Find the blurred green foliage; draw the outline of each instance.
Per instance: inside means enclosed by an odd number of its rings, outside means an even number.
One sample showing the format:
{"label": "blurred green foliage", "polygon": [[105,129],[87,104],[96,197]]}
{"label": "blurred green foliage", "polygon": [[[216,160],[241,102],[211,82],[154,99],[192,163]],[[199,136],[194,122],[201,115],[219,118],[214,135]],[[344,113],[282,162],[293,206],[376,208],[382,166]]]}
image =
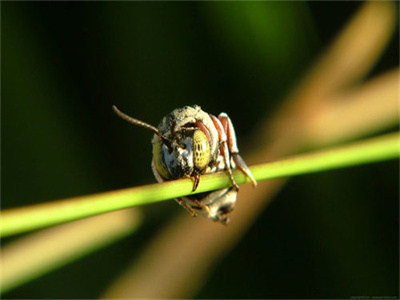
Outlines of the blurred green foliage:
{"label": "blurred green foliage", "polygon": [[[235,125],[241,150],[247,152],[246,136],[264,118],[273,114],[283,98],[361,4],[354,2],[259,2],[2,2],[1,78],[2,106],[2,209],[154,182],[150,169],[151,151],[150,132],[127,125],[113,114],[110,105],[115,104],[130,115],[154,124],[176,107],[197,103],[210,113],[228,112]],[[398,162],[386,162],[380,164],[301,177],[292,180],[263,214],[233,252],[218,265],[198,298],[347,298],[353,296],[398,296],[399,269],[398,186]],[[149,206],[147,223],[132,237],[6,294],[5,298],[93,298],[98,296],[135,255],[158,227],[181,209],[172,202]],[[398,34],[375,69],[373,74],[398,66]]]}

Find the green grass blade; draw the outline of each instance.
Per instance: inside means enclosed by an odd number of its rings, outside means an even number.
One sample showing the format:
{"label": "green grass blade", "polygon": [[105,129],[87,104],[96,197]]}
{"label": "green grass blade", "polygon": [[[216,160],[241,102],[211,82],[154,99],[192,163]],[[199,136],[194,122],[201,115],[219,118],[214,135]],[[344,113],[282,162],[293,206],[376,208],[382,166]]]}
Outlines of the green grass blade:
{"label": "green grass blade", "polygon": [[254,176],[257,180],[261,180],[299,175],[303,174],[312,173],[353,166],[366,164],[398,158],[400,155],[400,137],[399,133],[392,133],[380,137],[374,138],[348,145],[326,150],[315,152],[309,154],[299,155],[292,158],[282,160],[252,167],[251,169]]}
{"label": "green grass blade", "polygon": [[[193,182],[189,178],[158,184],[154,184],[68,199],[19,208],[11,209],[1,212],[0,237],[8,236],[36,229],[124,208],[153,203],[191,194]],[[344,146],[333,148],[278,161],[254,166],[250,168],[256,180],[260,181],[268,179],[311,173],[393,159],[399,157],[399,132],[394,133]],[[229,177],[223,172],[203,175],[195,193],[199,193],[219,189],[230,185]],[[250,181],[239,171],[235,170],[234,176],[237,183],[241,184]]]}

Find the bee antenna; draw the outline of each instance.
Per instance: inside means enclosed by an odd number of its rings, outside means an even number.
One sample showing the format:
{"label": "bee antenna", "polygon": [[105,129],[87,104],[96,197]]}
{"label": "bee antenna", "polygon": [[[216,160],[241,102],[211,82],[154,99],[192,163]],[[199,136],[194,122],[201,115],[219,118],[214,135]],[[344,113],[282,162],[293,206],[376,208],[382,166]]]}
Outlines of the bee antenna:
{"label": "bee antenna", "polygon": [[136,125],[142,127],[143,127],[152,131],[158,136],[160,137],[162,141],[166,144],[169,149],[171,148],[170,142],[167,138],[163,136],[159,130],[155,127],[149,124],[134,118],[133,118],[122,112],[114,105],[112,107],[115,113],[124,120],[134,125]]}

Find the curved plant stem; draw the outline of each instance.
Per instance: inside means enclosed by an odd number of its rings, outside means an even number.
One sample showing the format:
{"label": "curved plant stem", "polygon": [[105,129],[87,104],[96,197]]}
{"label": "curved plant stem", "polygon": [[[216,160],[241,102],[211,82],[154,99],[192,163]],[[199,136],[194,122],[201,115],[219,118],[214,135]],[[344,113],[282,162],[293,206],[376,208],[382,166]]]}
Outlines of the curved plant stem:
{"label": "curved plant stem", "polygon": [[[1,237],[7,236],[61,223],[129,207],[153,203],[191,194],[193,181],[189,178],[158,184],[154,184],[68,199],[19,208],[11,209],[1,212]],[[262,164],[250,167],[255,179],[259,181],[268,179],[284,177],[346,167],[391,159],[399,157],[399,133],[394,133],[348,145],[294,157],[274,162]],[[203,175],[197,189],[193,194],[219,189],[230,185],[229,177],[223,172]],[[249,182],[248,178],[236,169],[233,176],[238,184]]]}

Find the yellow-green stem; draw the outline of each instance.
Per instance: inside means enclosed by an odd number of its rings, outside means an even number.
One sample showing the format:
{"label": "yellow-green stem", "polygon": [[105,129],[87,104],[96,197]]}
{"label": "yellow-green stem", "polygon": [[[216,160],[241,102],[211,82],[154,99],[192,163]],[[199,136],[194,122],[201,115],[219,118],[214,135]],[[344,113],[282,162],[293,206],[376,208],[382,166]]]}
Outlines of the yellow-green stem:
{"label": "yellow-green stem", "polygon": [[[0,233],[3,237],[82,218],[129,207],[153,203],[192,194],[193,181],[188,178],[163,183],[136,187],[68,199],[2,211],[1,216]],[[275,178],[286,177],[303,174],[382,161],[399,157],[399,132],[377,137],[348,145],[297,156],[279,161],[257,165],[250,167],[255,179],[259,181]],[[198,189],[193,193],[200,193],[214,190],[229,186],[231,182],[224,172],[202,175]],[[240,171],[235,170],[234,175],[235,180],[239,185],[250,181]]]}

